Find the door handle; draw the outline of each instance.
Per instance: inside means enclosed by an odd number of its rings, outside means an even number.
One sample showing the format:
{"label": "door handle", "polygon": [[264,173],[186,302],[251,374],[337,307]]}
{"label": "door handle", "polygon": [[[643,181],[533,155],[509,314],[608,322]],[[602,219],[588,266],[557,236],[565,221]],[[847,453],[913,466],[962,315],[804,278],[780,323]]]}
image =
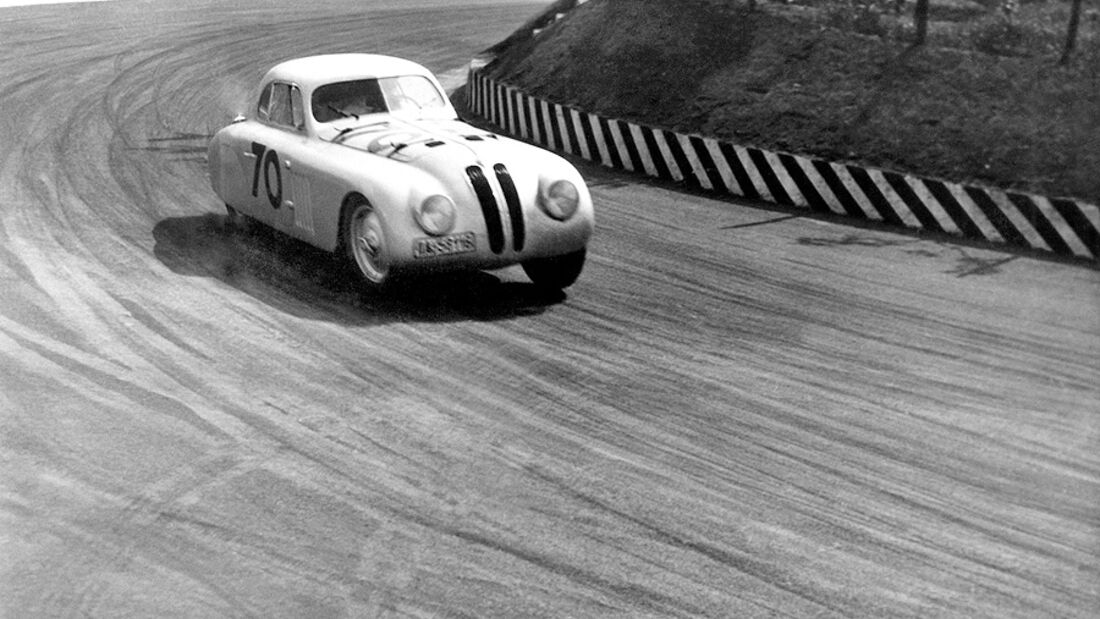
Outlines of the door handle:
{"label": "door handle", "polygon": [[291,167],[291,161],[289,160],[285,160],[284,165],[286,169],[290,169]]}

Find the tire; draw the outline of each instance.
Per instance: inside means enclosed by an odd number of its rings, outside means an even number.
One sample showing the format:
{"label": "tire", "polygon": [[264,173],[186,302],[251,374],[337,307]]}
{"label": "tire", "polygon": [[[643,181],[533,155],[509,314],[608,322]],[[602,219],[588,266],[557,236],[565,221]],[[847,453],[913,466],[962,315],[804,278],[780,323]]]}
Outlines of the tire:
{"label": "tire", "polygon": [[576,281],[583,269],[586,258],[586,248],[567,254],[545,258],[534,259],[522,263],[522,268],[535,285],[545,289],[560,290],[567,288]]}
{"label": "tire", "polygon": [[351,198],[346,206],[342,220],[340,241],[345,262],[366,291],[371,292],[381,290],[393,279],[387,249],[387,240],[384,227],[377,211],[362,197]]}
{"label": "tire", "polygon": [[247,230],[250,224],[250,218],[228,204],[225,206],[227,214],[225,222],[227,229],[235,231],[242,231]]}

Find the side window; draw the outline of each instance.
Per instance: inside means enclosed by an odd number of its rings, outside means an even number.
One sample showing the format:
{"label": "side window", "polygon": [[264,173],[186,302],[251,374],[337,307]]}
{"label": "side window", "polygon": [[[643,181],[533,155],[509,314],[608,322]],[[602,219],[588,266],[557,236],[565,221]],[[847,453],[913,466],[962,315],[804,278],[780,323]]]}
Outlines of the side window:
{"label": "side window", "polygon": [[304,116],[303,101],[300,89],[296,86],[291,86],[291,93],[292,122],[294,127],[300,129],[304,126],[305,121]]}
{"label": "side window", "polygon": [[262,89],[256,111],[258,118],[265,121],[269,119],[271,95],[273,84],[268,84]]}
{"label": "side window", "polygon": [[293,118],[291,106],[290,89],[290,85],[283,83],[274,83],[270,99],[269,116],[270,122],[277,124],[288,126],[293,126]]}

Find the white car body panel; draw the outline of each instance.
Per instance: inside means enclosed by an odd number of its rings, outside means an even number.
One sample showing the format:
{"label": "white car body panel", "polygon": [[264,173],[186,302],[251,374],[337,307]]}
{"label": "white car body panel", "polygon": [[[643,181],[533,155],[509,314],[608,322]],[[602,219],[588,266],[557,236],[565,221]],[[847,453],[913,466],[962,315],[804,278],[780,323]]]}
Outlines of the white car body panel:
{"label": "white car body panel", "polygon": [[[220,130],[211,141],[209,152],[210,177],[214,191],[229,207],[329,252],[338,248],[341,211],[347,197],[358,193],[367,199],[382,219],[391,262],[399,269],[435,269],[447,267],[492,268],[584,250],[595,227],[592,200],[582,177],[572,165],[553,153],[461,123],[445,94],[440,107],[369,114],[320,122],[307,104],[300,128],[254,119],[236,122]],[[309,102],[315,89],[327,84],[369,78],[416,75],[425,77],[443,94],[442,88],[426,69],[408,61],[379,55],[341,54],[290,60],[269,71],[260,86],[279,81],[299,89],[304,101]],[[474,234],[475,250],[451,255],[415,257],[416,240],[429,236],[416,221],[415,210],[429,195],[447,195],[457,207],[452,235]],[[576,214],[564,222],[552,218],[539,205],[539,194],[557,180],[569,180],[576,188],[580,198]],[[479,167],[489,182],[500,222],[495,234],[497,248],[491,247],[491,216],[474,188],[468,168]],[[518,195],[522,216],[514,218],[515,204],[510,206],[504,185],[495,168],[504,165]]]}

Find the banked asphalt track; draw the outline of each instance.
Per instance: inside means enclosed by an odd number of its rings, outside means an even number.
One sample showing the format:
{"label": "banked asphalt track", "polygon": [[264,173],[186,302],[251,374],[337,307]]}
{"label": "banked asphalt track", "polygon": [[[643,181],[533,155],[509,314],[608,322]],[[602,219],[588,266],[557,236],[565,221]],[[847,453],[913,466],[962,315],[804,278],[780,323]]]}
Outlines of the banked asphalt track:
{"label": "banked asphalt track", "polygon": [[0,538],[0,616],[880,616],[1091,617],[1100,612],[1100,274],[1092,266],[823,220],[685,193],[587,165],[600,223],[581,281],[560,298],[538,295],[517,269],[416,283],[393,298],[368,303],[330,277],[326,257],[276,234],[229,231],[205,175],[205,147],[211,132],[248,106],[248,90],[266,67],[286,57],[326,51],[371,50],[406,56],[448,73],[522,23],[539,5],[486,2],[459,10],[442,2],[172,2],[158,1],[0,9]]}

